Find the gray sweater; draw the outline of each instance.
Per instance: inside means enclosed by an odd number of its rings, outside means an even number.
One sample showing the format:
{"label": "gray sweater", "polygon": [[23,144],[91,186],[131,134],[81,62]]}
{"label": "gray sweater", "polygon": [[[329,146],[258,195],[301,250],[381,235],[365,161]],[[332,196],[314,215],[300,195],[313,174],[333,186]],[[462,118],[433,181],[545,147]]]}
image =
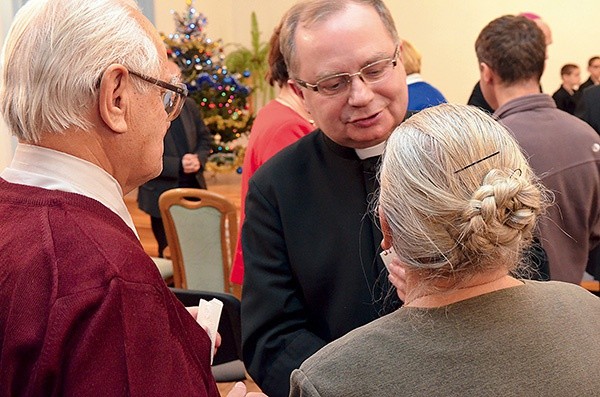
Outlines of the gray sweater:
{"label": "gray sweater", "polygon": [[313,397],[317,396],[591,396],[600,394],[600,299],[578,286],[559,282],[528,282],[524,285],[505,289],[434,309],[403,308],[353,331],[326,346],[304,362],[291,376],[291,396]]}

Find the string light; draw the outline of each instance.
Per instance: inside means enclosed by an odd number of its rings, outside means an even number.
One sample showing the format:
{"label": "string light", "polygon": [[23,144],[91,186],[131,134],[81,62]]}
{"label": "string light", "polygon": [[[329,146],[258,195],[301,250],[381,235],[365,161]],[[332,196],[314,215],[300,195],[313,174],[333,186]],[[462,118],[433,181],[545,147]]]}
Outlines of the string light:
{"label": "string light", "polygon": [[243,132],[249,130],[252,119],[249,110],[248,98],[252,90],[243,83],[249,76],[249,72],[233,73],[224,65],[225,55],[222,41],[209,38],[206,32],[207,18],[193,6],[194,0],[186,0],[187,12],[181,13],[171,10],[176,26],[176,31],[163,38],[167,45],[168,55],[182,68],[182,79],[188,86],[189,96],[197,102],[207,126],[215,136],[211,149],[211,155],[207,164],[230,164],[230,171],[242,172],[239,164],[234,166],[238,160],[236,152],[240,147],[239,143],[231,144],[235,140],[243,139]]}

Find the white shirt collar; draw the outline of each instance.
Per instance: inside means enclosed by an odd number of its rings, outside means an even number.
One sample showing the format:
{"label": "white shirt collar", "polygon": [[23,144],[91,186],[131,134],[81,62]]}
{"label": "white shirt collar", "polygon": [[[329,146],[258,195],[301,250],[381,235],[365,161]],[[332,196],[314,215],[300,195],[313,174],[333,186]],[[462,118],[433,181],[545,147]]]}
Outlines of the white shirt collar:
{"label": "white shirt collar", "polygon": [[386,141],[385,141],[378,144],[377,145],[367,148],[359,149],[355,149],[356,152],[358,156],[361,160],[363,160],[367,158],[377,156],[383,154],[384,148],[385,150]]}
{"label": "white shirt collar", "polygon": [[118,215],[133,231],[139,238],[130,214],[123,199],[123,193],[121,187],[114,177],[98,166],[87,161],[62,152],[38,146],[19,143],[16,148],[14,156],[10,166],[3,171],[0,176],[8,182],[47,189],[81,194],[82,195],[98,201]]}
{"label": "white shirt collar", "polygon": [[406,81],[407,85],[414,84],[412,83],[422,82],[424,81],[422,77],[419,73],[414,73],[412,74],[411,74],[406,77]]}

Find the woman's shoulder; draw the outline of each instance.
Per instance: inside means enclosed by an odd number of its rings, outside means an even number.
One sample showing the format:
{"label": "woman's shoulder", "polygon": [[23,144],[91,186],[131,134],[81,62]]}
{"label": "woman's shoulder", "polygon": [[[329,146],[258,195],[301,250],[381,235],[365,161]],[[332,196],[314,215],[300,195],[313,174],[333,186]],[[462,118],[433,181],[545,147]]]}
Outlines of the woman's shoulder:
{"label": "woman's shoulder", "polygon": [[548,297],[556,301],[566,302],[571,302],[579,304],[589,303],[593,306],[600,308],[600,298],[599,298],[581,286],[576,284],[559,281],[542,281],[524,280],[525,283],[531,292],[539,295]]}

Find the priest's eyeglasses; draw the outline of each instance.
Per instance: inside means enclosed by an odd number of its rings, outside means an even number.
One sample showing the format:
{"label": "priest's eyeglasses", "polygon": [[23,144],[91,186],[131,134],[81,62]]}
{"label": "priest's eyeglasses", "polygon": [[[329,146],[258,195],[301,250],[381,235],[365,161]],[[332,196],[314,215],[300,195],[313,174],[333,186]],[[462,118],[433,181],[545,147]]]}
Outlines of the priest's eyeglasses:
{"label": "priest's eyeglasses", "polygon": [[129,70],[129,73],[147,82],[158,86],[166,90],[162,94],[164,109],[168,116],[168,121],[173,121],[180,113],[188,93],[188,90],[184,83],[171,84],[146,75]]}
{"label": "priest's eyeglasses", "polygon": [[379,60],[362,67],[357,73],[340,73],[325,77],[312,84],[299,79],[295,79],[296,83],[302,87],[312,90],[326,96],[334,96],[346,92],[351,84],[351,80],[354,76],[358,76],[364,83],[376,83],[388,77],[397,64],[397,60],[399,53],[399,47],[397,47],[392,57]]}

